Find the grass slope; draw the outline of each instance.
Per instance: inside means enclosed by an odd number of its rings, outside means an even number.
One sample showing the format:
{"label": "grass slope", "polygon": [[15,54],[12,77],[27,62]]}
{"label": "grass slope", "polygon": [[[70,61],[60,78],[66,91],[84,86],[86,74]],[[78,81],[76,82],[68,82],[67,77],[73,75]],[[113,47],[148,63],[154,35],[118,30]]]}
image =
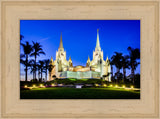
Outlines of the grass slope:
{"label": "grass slope", "polygon": [[111,88],[84,88],[80,89],[72,88],[64,88],[53,87],[49,88],[37,88],[30,90],[21,90],[20,93],[20,98],[23,99],[140,99],[140,91],[127,90],[123,89]]}

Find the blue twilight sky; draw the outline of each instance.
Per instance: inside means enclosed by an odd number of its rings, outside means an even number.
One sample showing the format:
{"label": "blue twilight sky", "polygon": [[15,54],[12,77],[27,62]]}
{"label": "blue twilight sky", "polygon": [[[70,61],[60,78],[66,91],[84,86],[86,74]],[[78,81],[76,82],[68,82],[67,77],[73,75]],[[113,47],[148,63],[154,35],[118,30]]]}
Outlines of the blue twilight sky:
{"label": "blue twilight sky", "polygon": [[[28,41],[31,43],[33,42],[31,41],[38,42],[44,47],[42,47],[46,55],[39,55],[41,56],[37,58],[39,59],[37,60],[50,59],[51,55],[55,61],[56,51],[57,50],[58,50],[60,39],[60,35],[62,31],[62,37],[64,49],[66,50],[67,59],[68,61],[69,57],[70,55],[74,66],[78,65],[82,65],[85,66],[88,58],[88,55],[92,61],[93,57],[93,50],[95,50],[97,34],[97,29],[99,29],[100,46],[104,53],[104,60],[106,60],[107,55],[109,59],[114,55],[114,52],[120,52],[124,54],[125,55],[129,54],[127,50],[128,46],[130,46],[134,48],[139,48],[140,50],[140,20],[20,20],[20,32],[24,37],[25,38],[21,41],[23,42]],[[21,75],[22,81],[24,78],[24,68],[21,64]],[[140,66],[136,69],[136,73],[140,73]],[[131,70],[127,70],[127,74],[129,74]],[[21,53],[23,53],[23,51],[21,48]]]}

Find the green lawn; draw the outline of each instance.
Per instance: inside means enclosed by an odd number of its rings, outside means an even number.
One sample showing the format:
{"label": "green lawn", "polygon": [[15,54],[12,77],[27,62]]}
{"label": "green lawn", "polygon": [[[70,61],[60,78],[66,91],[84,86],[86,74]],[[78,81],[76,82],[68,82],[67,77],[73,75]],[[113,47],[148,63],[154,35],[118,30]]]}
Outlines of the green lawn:
{"label": "green lawn", "polygon": [[49,87],[51,88],[37,88],[29,90],[21,90],[20,93],[20,98],[23,99],[140,99],[140,91],[138,91],[122,89],[107,87],[109,88],[84,88],[80,89],[72,88],[54,87]]}

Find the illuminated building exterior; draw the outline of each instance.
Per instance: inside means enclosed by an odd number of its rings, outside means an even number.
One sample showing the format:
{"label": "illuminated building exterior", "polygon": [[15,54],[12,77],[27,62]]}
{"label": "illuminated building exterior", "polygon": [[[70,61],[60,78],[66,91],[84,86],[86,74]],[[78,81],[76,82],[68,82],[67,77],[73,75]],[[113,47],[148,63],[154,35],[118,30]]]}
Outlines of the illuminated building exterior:
{"label": "illuminated building exterior", "polygon": [[66,57],[66,51],[64,51],[62,39],[62,33],[60,39],[60,44],[58,50],[57,52],[56,50],[56,60],[54,61],[52,57],[49,64],[52,65],[52,69],[49,73],[49,80],[53,80],[54,79],[53,76],[55,76],[58,78],[73,78],[80,79],[84,78],[88,79],[91,78],[95,78],[99,79],[103,77],[106,80],[111,81],[111,76],[109,75],[108,77],[108,75],[110,72],[110,64],[108,58],[108,56],[105,62],[103,59],[103,52],[101,49],[99,39],[99,30],[97,30],[97,39],[95,51],[93,51],[93,58],[92,62],[88,56],[88,59],[86,63],[86,66],[76,66],[74,67],[72,63],[71,56],[67,62]]}

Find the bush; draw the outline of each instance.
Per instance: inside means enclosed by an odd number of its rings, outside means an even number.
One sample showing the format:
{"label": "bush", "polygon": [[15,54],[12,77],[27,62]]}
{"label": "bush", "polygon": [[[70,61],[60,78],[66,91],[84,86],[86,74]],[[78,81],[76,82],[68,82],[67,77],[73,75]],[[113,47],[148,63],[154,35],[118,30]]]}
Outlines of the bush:
{"label": "bush", "polygon": [[33,86],[34,85],[39,86],[41,84],[45,85],[45,83],[43,82],[34,82],[24,81],[20,81],[20,86],[23,87],[26,85],[29,87]]}

